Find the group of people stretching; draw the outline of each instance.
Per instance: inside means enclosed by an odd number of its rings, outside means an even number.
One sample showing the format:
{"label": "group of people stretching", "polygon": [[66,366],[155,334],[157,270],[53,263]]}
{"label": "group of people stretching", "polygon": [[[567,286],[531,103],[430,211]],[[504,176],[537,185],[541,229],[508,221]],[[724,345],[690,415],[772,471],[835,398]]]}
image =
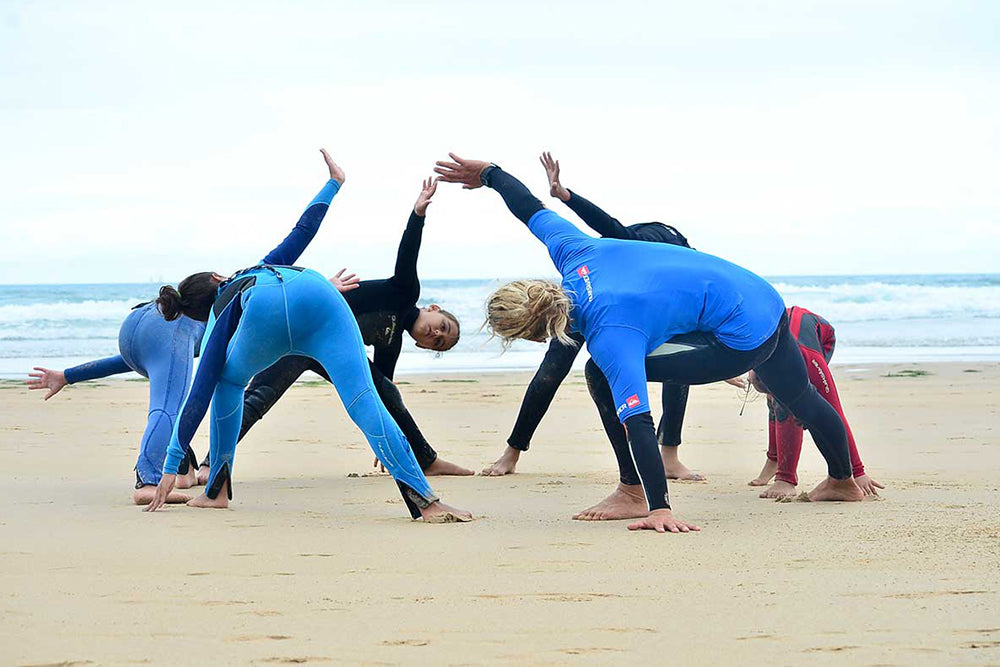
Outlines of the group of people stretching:
{"label": "group of people stretching", "polygon": [[[182,501],[193,507],[227,507],[232,497],[235,446],[307,369],[332,382],[348,412],[375,452],[376,462],[392,475],[413,518],[435,523],[469,521],[472,513],[445,505],[431,490],[427,475],[473,475],[473,471],[441,459],[421,432],[392,379],[406,333],[422,348],[444,351],[456,345],[462,328],[457,318],[435,304],[421,309],[417,262],[425,217],[439,182],[461,183],[468,190],[488,186],[546,247],[563,281],[518,280],[499,287],[486,299],[487,328],[506,344],[517,339],[550,343],[543,361],[528,387],[504,453],[482,473],[491,477],[512,473],[583,344],[590,354],[584,376],[619,465],[620,484],[605,500],[573,517],[584,520],[637,519],[629,528],[686,533],[699,527],[672,515],[666,479],[704,479],[681,463],[677,454],[690,385],[723,381],[751,385],[768,396],[769,444],[766,465],[751,485],[770,485],[760,496],[778,498],[796,494],[796,468],[806,427],[826,461],[829,476],[807,495],[813,501],[855,501],[883,487],[866,475],[844,415],[828,364],[834,348],[833,326],[802,307],[787,307],[769,282],[728,261],[694,250],[676,228],[655,221],[626,226],[560,183],[559,163],[546,153],[541,156],[552,195],[565,203],[601,237],[594,238],[546,207],[517,179],[492,163],[450,156],[435,165],[436,177],[424,181],[399,245],[392,277],[362,281],[342,270],[331,278],[294,264],[314,237],[345,178],[343,170],[322,150],[330,177],[285,239],[254,265],[228,276],[202,271],[161,289],[156,300],[137,305],[121,326],[118,355],[60,371],[37,367],[28,380],[29,389],[47,389],[46,401],[67,385],[132,370],[149,379],[150,405],[135,472],[134,502],[149,511]],[[200,462],[191,447],[192,437],[210,409],[210,451]],[[662,416],[655,430],[646,384],[662,383]],[[182,490],[200,485],[206,489],[194,499]],[[201,360],[191,381],[195,356]],[[375,347],[369,360],[365,345]]]}

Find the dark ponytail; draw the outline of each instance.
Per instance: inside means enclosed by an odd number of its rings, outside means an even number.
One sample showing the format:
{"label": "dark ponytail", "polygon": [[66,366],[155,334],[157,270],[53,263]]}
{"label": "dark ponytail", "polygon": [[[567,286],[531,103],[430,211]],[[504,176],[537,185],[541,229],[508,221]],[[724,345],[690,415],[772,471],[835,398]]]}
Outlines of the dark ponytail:
{"label": "dark ponytail", "polygon": [[183,315],[199,321],[207,321],[212,307],[214,303],[219,283],[212,272],[203,272],[193,274],[182,280],[176,289],[170,285],[161,286],[156,303],[158,308],[165,320],[172,321]]}

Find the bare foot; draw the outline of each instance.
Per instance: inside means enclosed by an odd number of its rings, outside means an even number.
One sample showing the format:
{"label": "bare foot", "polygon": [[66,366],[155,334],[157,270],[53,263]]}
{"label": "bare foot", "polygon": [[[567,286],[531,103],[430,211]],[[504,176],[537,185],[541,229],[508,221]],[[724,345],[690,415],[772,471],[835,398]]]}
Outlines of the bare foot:
{"label": "bare foot", "polygon": [[228,508],[229,504],[228,493],[229,483],[228,479],[222,486],[218,494],[215,499],[210,498],[204,493],[193,499],[187,502],[187,506],[198,508],[212,508],[221,509]]}
{"label": "bare foot", "polygon": [[766,459],[763,467],[759,475],[755,478],[749,481],[747,485],[754,486],[763,486],[767,485],[777,472],[777,461]]}
{"label": "bare foot", "polygon": [[759,494],[759,498],[765,498],[778,499],[797,495],[796,486],[781,480],[776,480],[772,485]]}
{"label": "bare foot", "polygon": [[473,470],[467,469],[450,462],[444,461],[439,457],[429,466],[423,471],[426,476],[469,476],[475,474]]}
{"label": "bare foot", "polygon": [[[135,505],[144,506],[149,504],[155,496],[157,486],[146,485],[133,490],[133,501]],[[166,502],[169,504],[176,504],[185,503],[191,500],[190,495],[173,491],[168,496]]]}
{"label": "bare foot", "polygon": [[426,523],[447,523],[468,522],[473,520],[473,515],[469,512],[451,507],[439,501],[436,501],[426,508],[420,510],[422,519]]}
{"label": "bare foot", "polygon": [[828,477],[809,493],[809,498],[811,502],[826,501],[860,501],[863,497],[863,493],[852,477],[844,480],[838,480],[831,477]]}
{"label": "bare foot", "polygon": [[188,473],[184,475],[177,474],[175,485],[175,488],[180,489],[187,489],[197,485],[197,472],[193,468],[189,466]]}
{"label": "bare foot", "polygon": [[678,447],[666,446],[661,446],[660,449],[664,468],[667,479],[686,481],[706,481],[706,476],[691,470],[681,463],[678,457]]}
{"label": "bare foot", "polygon": [[502,455],[492,464],[482,470],[481,475],[486,476],[503,476],[509,474],[514,473],[521,451],[508,445]]}
{"label": "bare foot", "polygon": [[615,491],[599,503],[574,515],[573,520],[594,521],[628,519],[646,517],[649,513],[647,503],[641,485],[626,485],[619,483]]}
{"label": "bare foot", "polygon": [[197,475],[197,479],[196,486],[203,486],[207,485],[210,473],[210,467],[204,465],[198,468]]}

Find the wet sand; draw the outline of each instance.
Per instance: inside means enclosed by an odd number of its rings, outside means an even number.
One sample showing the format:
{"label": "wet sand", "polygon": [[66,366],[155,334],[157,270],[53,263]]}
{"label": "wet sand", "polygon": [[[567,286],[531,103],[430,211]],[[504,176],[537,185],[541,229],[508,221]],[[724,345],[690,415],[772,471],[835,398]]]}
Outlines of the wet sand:
{"label": "wet sand", "polygon": [[[147,385],[137,381],[104,381],[68,388],[47,403],[17,383],[0,383],[0,582],[0,663],[5,664],[413,664],[620,664],[636,658],[647,664],[1000,664],[1000,363],[833,367],[868,472],[887,486],[880,501],[845,505],[767,502],[745,483],[759,472],[766,446],[766,406],[758,397],[739,418],[743,392],[726,385],[692,388],[681,455],[685,463],[709,476],[708,483],[670,484],[675,513],[704,527],[700,535],[629,534],[624,522],[586,523],[570,521],[571,514],[601,499],[617,482],[613,460],[580,373],[570,376],[513,477],[431,479],[442,499],[478,514],[474,523],[428,526],[410,521],[392,481],[386,476],[348,476],[370,470],[372,456],[328,385],[298,384],[244,442],[237,453],[234,502],[229,510],[196,510],[179,506],[150,516],[130,503],[136,445],[144,427]],[[441,456],[479,470],[502,453],[528,374],[404,377],[399,388]],[[801,490],[821,480],[825,466],[807,436],[800,468]],[[199,455],[207,448],[207,424],[194,443]]]}

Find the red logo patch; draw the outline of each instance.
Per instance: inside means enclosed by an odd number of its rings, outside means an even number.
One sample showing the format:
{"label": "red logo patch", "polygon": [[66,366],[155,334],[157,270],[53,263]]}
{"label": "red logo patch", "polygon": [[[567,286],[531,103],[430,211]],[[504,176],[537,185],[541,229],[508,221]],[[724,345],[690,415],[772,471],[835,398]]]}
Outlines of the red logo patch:
{"label": "red logo patch", "polygon": [[583,266],[577,269],[577,272],[580,277],[583,277],[589,275],[590,271],[587,265],[583,265]]}
{"label": "red logo patch", "polygon": [[632,408],[637,406],[640,404],[640,400],[637,395],[633,395],[626,399],[626,404],[628,408]]}

